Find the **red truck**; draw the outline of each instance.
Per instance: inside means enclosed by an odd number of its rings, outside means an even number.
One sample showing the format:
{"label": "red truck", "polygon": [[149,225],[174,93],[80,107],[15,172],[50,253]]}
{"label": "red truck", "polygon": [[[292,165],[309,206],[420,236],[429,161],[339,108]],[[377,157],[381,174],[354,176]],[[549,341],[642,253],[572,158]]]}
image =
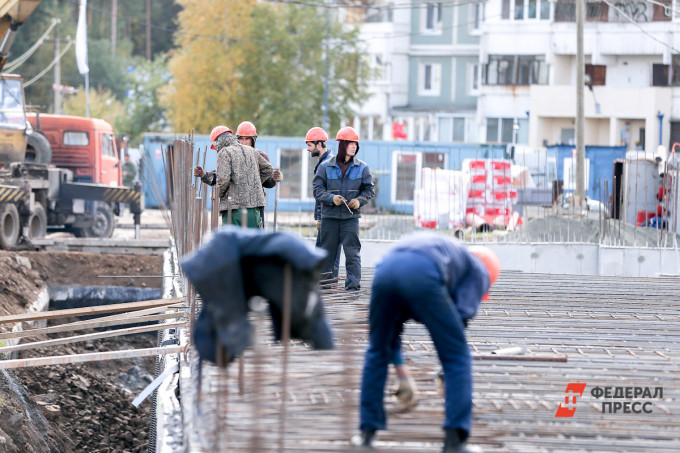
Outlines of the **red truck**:
{"label": "red truck", "polygon": [[100,184],[115,187],[122,187],[122,166],[113,130],[110,124],[100,119],[71,116],[67,115],[35,114],[28,114],[27,118],[34,130],[38,131],[47,139],[52,151],[51,163],[57,167],[73,171],[73,181]]}

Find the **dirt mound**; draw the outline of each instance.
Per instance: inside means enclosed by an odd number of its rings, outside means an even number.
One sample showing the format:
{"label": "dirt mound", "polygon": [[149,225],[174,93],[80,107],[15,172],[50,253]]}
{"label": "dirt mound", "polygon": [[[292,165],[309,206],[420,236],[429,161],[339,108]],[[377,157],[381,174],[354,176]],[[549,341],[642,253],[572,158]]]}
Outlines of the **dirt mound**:
{"label": "dirt mound", "polygon": [[505,236],[507,241],[531,242],[570,242],[597,243],[614,246],[667,247],[674,247],[673,234],[653,228],[632,226],[615,219],[606,219],[601,217],[596,213],[589,212],[587,216],[564,216],[548,215],[544,217],[532,219],[519,229]]}
{"label": "dirt mound", "polygon": [[[130,402],[151,381],[155,366],[154,358],[95,362],[79,365],[67,365],[0,371],[0,452],[59,452],[140,452],[148,450],[148,436],[150,401],[146,401],[137,409]],[[23,252],[0,252],[0,315],[24,313],[28,304],[34,301],[41,289],[49,285],[160,287],[160,277],[148,278],[133,278],[134,275],[162,275],[162,257],[146,255],[111,255],[71,252]],[[28,351],[21,354],[22,358],[138,348],[156,347],[156,336],[145,334]],[[123,275],[125,278],[101,278],[102,275]],[[0,329],[6,330],[8,325],[0,325]],[[36,341],[42,338],[35,337],[27,340]]]}
{"label": "dirt mound", "polygon": [[[151,401],[147,401],[136,409],[131,403],[138,391],[149,383],[155,366],[153,358],[96,362],[80,365],[68,365],[12,370],[0,377],[0,392],[4,401],[0,408],[0,451],[15,452],[67,452],[74,451],[121,452],[140,452],[148,450],[148,432]],[[130,340],[112,339],[76,347],[62,347],[31,351],[31,356],[56,355],[122,349],[128,349],[132,346]],[[155,337],[151,335],[140,335],[131,340],[135,348],[155,347]]]}

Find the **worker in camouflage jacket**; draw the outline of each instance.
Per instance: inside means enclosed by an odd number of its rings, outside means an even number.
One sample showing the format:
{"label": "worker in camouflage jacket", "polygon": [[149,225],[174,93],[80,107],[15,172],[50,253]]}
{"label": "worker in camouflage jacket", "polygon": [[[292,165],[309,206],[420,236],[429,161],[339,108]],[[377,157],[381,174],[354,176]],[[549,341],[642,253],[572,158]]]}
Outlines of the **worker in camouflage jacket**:
{"label": "worker in camouflage jacket", "polygon": [[242,225],[241,210],[247,209],[247,227],[252,228],[258,228],[262,221],[259,208],[265,204],[264,194],[262,190],[262,183],[272,176],[273,168],[269,162],[261,156],[259,152],[253,148],[239,143],[230,130],[224,126],[217,126],[211,134],[212,148],[218,150],[216,171],[205,172],[199,165],[194,170],[194,175],[200,177],[202,181],[208,184],[217,186],[219,197],[219,211],[222,216],[222,224],[226,226],[231,210],[231,224]]}

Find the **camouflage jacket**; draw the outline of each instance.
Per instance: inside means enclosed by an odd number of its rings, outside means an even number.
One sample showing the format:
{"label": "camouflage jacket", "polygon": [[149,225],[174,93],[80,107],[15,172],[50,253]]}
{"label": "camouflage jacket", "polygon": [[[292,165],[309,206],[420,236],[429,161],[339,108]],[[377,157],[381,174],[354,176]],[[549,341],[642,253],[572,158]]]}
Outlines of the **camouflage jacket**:
{"label": "camouflage jacket", "polygon": [[216,140],[216,146],[218,150],[217,161],[217,167],[215,171],[206,172],[201,179],[205,183],[217,186],[220,199],[219,206],[220,212],[230,209],[253,208],[265,206],[265,198],[261,185],[272,175],[273,167],[255,148],[238,143],[236,137],[224,134]]}

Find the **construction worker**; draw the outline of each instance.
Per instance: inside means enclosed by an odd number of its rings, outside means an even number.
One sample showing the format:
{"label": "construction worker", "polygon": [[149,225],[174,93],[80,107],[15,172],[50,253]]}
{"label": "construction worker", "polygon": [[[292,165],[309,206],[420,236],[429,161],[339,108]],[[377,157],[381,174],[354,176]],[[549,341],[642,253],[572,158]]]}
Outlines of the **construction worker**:
{"label": "construction worker", "polygon": [[360,291],[361,269],[359,231],[360,208],[374,196],[374,190],[371,173],[367,164],[355,157],[359,150],[359,136],[352,127],[343,127],[337,132],[336,139],[339,143],[337,156],[333,156],[322,162],[317,169],[313,182],[313,191],[315,199],[320,203],[322,220],[319,235],[319,245],[329,253],[322,270],[321,280],[332,278],[339,246],[341,244],[345,254],[346,274],[345,289],[349,291]]}
{"label": "construction worker", "polygon": [[215,127],[211,132],[210,137],[212,143],[211,148],[217,150],[217,169],[206,173],[201,166],[194,167],[194,175],[200,177],[203,182],[210,185],[217,185],[219,197],[219,211],[222,216],[222,224],[226,226],[230,215],[232,224],[242,225],[241,210],[246,208],[247,214],[247,227],[252,228],[257,228],[261,226],[260,208],[265,203],[262,183],[272,176],[273,169],[270,163],[253,148],[242,144],[237,141],[232,132],[228,127],[220,125]]}
{"label": "construction worker", "polygon": [[[257,137],[257,132],[253,122],[245,121],[238,125],[236,135],[239,143],[255,148],[255,144]],[[275,168],[271,177],[266,180],[263,184],[263,188],[274,188],[278,182],[283,181],[283,175],[279,169]],[[270,162],[269,156],[263,151],[256,148],[260,155]],[[264,205],[260,207],[260,212],[262,220],[262,228],[264,228]]]}
{"label": "construction worker", "polygon": [[410,318],[425,325],[434,343],[444,372],[445,388],[445,421],[443,427],[445,431],[444,453],[467,453],[475,451],[474,447],[466,445],[472,422],[472,378],[471,357],[464,331],[467,324],[475,315],[480,303],[499,274],[500,266],[497,256],[487,247],[476,246],[467,248],[455,239],[445,235],[433,233],[413,233],[399,242],[376,267],[369,309],[369,346],[366,353],[362,377],[360,411],[360,434],[351,440],[355,446],[372,447],[376,431],[386,429],[386,418],[383,403],[383,396],[389,360],[400,353],[402,325]]}

